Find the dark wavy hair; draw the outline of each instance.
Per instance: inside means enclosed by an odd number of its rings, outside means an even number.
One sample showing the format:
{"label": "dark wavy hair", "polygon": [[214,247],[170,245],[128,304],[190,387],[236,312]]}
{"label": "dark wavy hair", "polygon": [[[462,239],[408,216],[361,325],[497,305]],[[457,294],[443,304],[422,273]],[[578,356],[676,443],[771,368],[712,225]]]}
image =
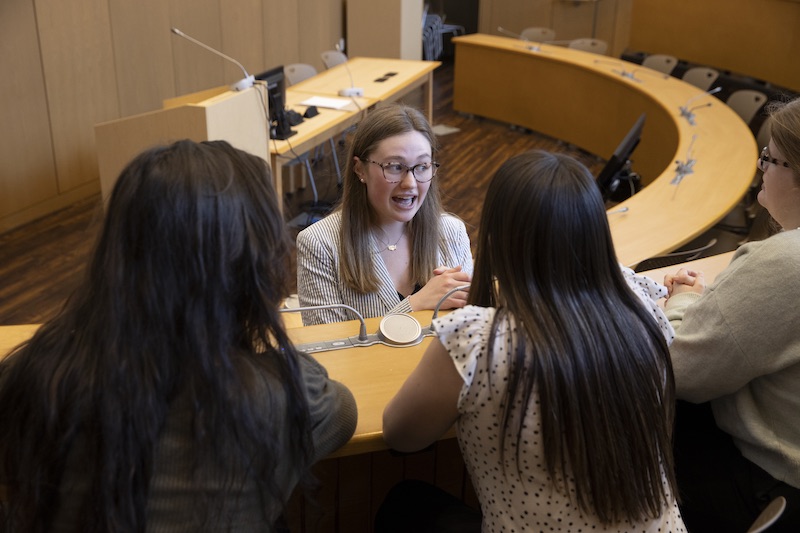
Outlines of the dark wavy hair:
{"label": "dark wavy hair", "polygon": [[[517,327],[519,343],[512,349],[508,384],[503,396],[503,450],[509,437],[514,440],[518,470],[521,441],[525,439],[524,412],[539,401],[546,467],[553,482],[582,508],[610,524],[626,518],[634,521],[660,516],[668,498],[661,477],[665,471],[672,494],[676,494],[671,451],[671,429],[674,406],[674,384],[668,348],[655,320],[627,286],[616,258],[603,201],[591,174],[581,163],[565,155],[534,151],[513,157],[503,164],[490,182],[483,209],[477,249],[475,273],[469,293],[469,303],[498,308],[489,345],[493,347],[498,323],[506,317]],[[574,479],[576,493],[572,494],[554,480]],[[491,352],[486,362],[487,372],[491,367]],[[518,405],[526,407],[519,412],[509,408]]]}
{"label": "dark wavy hair", "polygon": [[[84,466],[89,488],[74,529],[82,531],[143,531],[156,448],[170,407],[179,398],[191,408],[192,445],[186,448],[199,477],[199,466],[212,462],[223,479],[214,478],[224,490],[236,490],[243,476],[254,477],[262,493],[283,505],[287,496],[272,482],[278,459],[287,460],[282,447],[288,435],[290,460],[304,472],[310,463],[310,422],[297,356],[287,337],[278,309],[287,292],[290,246],[266,162],[220,141],[196,143],[186,140],[144,151],[122,171],[107,205],[107,215],[84,280],[57,317],[42,326],[30,340],[16,349],[0,366],[0,423],[3,429],[0,456],[8,485],[8,530],[46,531],[56,512],[60,485],[70,450],[79,434],[90,458]],[[270,373],[276,386],[265,391],[255,376]],[[263,412],[284,397],[287,412]],[[200,497],[198,512],[202,517],[204,503]]]}

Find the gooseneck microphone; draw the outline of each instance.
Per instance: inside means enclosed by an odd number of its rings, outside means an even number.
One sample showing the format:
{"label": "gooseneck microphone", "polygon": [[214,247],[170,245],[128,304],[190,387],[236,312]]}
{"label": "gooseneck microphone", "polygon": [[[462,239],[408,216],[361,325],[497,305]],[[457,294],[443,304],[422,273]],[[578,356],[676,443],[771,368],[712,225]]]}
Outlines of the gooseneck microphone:
{"label": "gooseneck microphone", "polygon": [[690,125],[695,126],[695,117],[694,110],[711,106],[713,102],[709,102],[695,106],[690,108],[691,103],[706,96],[713,95],[721,91],[723,87],[719,86],[715,88],[695,96],[694,96],[688,100],[685,105],[680,107],[681,116],[686,118]]}
{"label": "gooseneck microphone", "polygon": [[671,180],[670,184],[678,186],[686,176],[694,172],[693,168],[696,162],[696,161],[693,157],[693,146],[697,138],[697,134],[694,134],[686,152],[686,161],[677,160],[676,163],[675,177]]}
{"label": "gooseneck microphone", "polygon": [[360,322],[360,329],[358,337],[358,341],[367,341],[368,337],[366,329],[366,324],[363,316],[354,308],[345,304],[326,304],[324,305],[310,306],[290,308],[280,309],[280,313],[298,312],[325,309],[334,309],[343,308],[352,312]]}
{"label": "gooseneck microphone", "polygon": [[209,46],[186,34],[180,30],[172,26],[171,32],[227,60],[237,65],[244,73],[245,77],[231,86],[232,90],[240,91],[252,87],[255,79],[253,75],[249,75],[243,65],[234,59],[219,51]]}
{"label": "gooseneck microphone", "polygon": [[280,313],[298,312],[322,309],[329,309],[344,308],[354,313],[360,322],[360,328],[359,335],[339,339],[318,341],[304,344],[296,344],[295,347],[298,351],[306,353],[316,353],[358,347],[364,347],[376,344],[382,344],[395,347],[412,346],[420,343],[425,335],[419,323],[413,316],[403,313],[393,313],[386,316],[381,320],[377,334],[367,334],[365,321],[362,315],[354,308],[345,304],[327,304],[323,305],[281,309]]}
{"label": "gooseneck microphone", "polygon": [[[515,33],[508,30],[498,25],[497,31],[511,37],[516,38],[522,41],[529,42],[531,41],[528,38],[520,34]],[[534,43],[530,43],[532,44],[526,45],[526,49],[530,51],[542,51],[540,46]]]}
{"label": "gooseneck microphone", "polygon": [[528,39],[524,36],[523,35],[512,32],[498,25],[497,30],[497,31],[511,37],[519,39],[524,41],[528,41]]}
{"label": "gooseneck microphone", "polygon": [[[362,97],[364,93],[362,88],[355,87],[353,79],[352,74],[349,68],[348,62],[346,59],[344,62],[344,67],[349,77],[350,81],[350,88],[339,89],[338,93],[340,96],[353,97]],[[343,54],[340,43],[336,43],[335,46],[336,51]]]}
{"label": "gooseneck microphone", "polygon": [[438,315],[441,305],[454,293],[460,291],[466,290],[470,288],[470,285],[463,285],[454,288],[447,292],[443,296],[437,303],[434,310],[431,320],[436,319]]}

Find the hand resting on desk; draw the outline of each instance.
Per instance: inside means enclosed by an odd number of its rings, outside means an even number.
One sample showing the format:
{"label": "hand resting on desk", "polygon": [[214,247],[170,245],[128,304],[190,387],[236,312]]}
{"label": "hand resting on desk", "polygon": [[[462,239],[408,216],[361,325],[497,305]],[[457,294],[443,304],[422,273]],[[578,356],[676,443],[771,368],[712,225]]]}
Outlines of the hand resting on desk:
{"label": "hand resting on desk", "polygon": [[706,285],[703,272],[684,268],[680,268],[674,275],[666,274],[664,280],[664,284],[667,288],[668,292],[668,297],[678,294],[688,292],[694,292],[701,295],[704,292]]}

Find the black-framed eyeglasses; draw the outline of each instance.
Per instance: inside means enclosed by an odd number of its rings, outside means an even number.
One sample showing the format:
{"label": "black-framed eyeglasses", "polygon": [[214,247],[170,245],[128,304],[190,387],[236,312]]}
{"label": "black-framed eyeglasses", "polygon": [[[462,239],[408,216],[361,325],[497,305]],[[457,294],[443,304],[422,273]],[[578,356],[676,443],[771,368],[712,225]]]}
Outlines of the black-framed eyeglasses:
{"label": "black-framed eyeglasses", "polygon": [[366,162],[375,164],[381,167],[383,174],[385,180],[391,183],[396,183],[401,182],[406,173],[410,171],[417,182],[424,183],[431,181],[436,174],[440,164],[436,162],[425,162],[410,166],[397,162],[380,163],[369,159],[365,159]]}
{"label": "black-framed eyeglasses", "polygon": [[761,152],[758,161],[758,168],[763,172],[765,172],[767,168],[767,164],[770,163],[779,166],[790,168],[789,162],[779,160],[775,158],[770,157],[768,147],[764,147]]}

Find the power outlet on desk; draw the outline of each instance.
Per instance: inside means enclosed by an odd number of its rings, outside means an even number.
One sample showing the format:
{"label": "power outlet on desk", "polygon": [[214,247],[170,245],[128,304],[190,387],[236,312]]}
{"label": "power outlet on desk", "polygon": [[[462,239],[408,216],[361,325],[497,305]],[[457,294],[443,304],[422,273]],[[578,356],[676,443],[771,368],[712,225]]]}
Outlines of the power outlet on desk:
{"label": "power outlet on desk", "polygon": [[341,89],[338,91],[339,96],[350,97],[363,97],[363,89],[356,87],[349,88]]}

